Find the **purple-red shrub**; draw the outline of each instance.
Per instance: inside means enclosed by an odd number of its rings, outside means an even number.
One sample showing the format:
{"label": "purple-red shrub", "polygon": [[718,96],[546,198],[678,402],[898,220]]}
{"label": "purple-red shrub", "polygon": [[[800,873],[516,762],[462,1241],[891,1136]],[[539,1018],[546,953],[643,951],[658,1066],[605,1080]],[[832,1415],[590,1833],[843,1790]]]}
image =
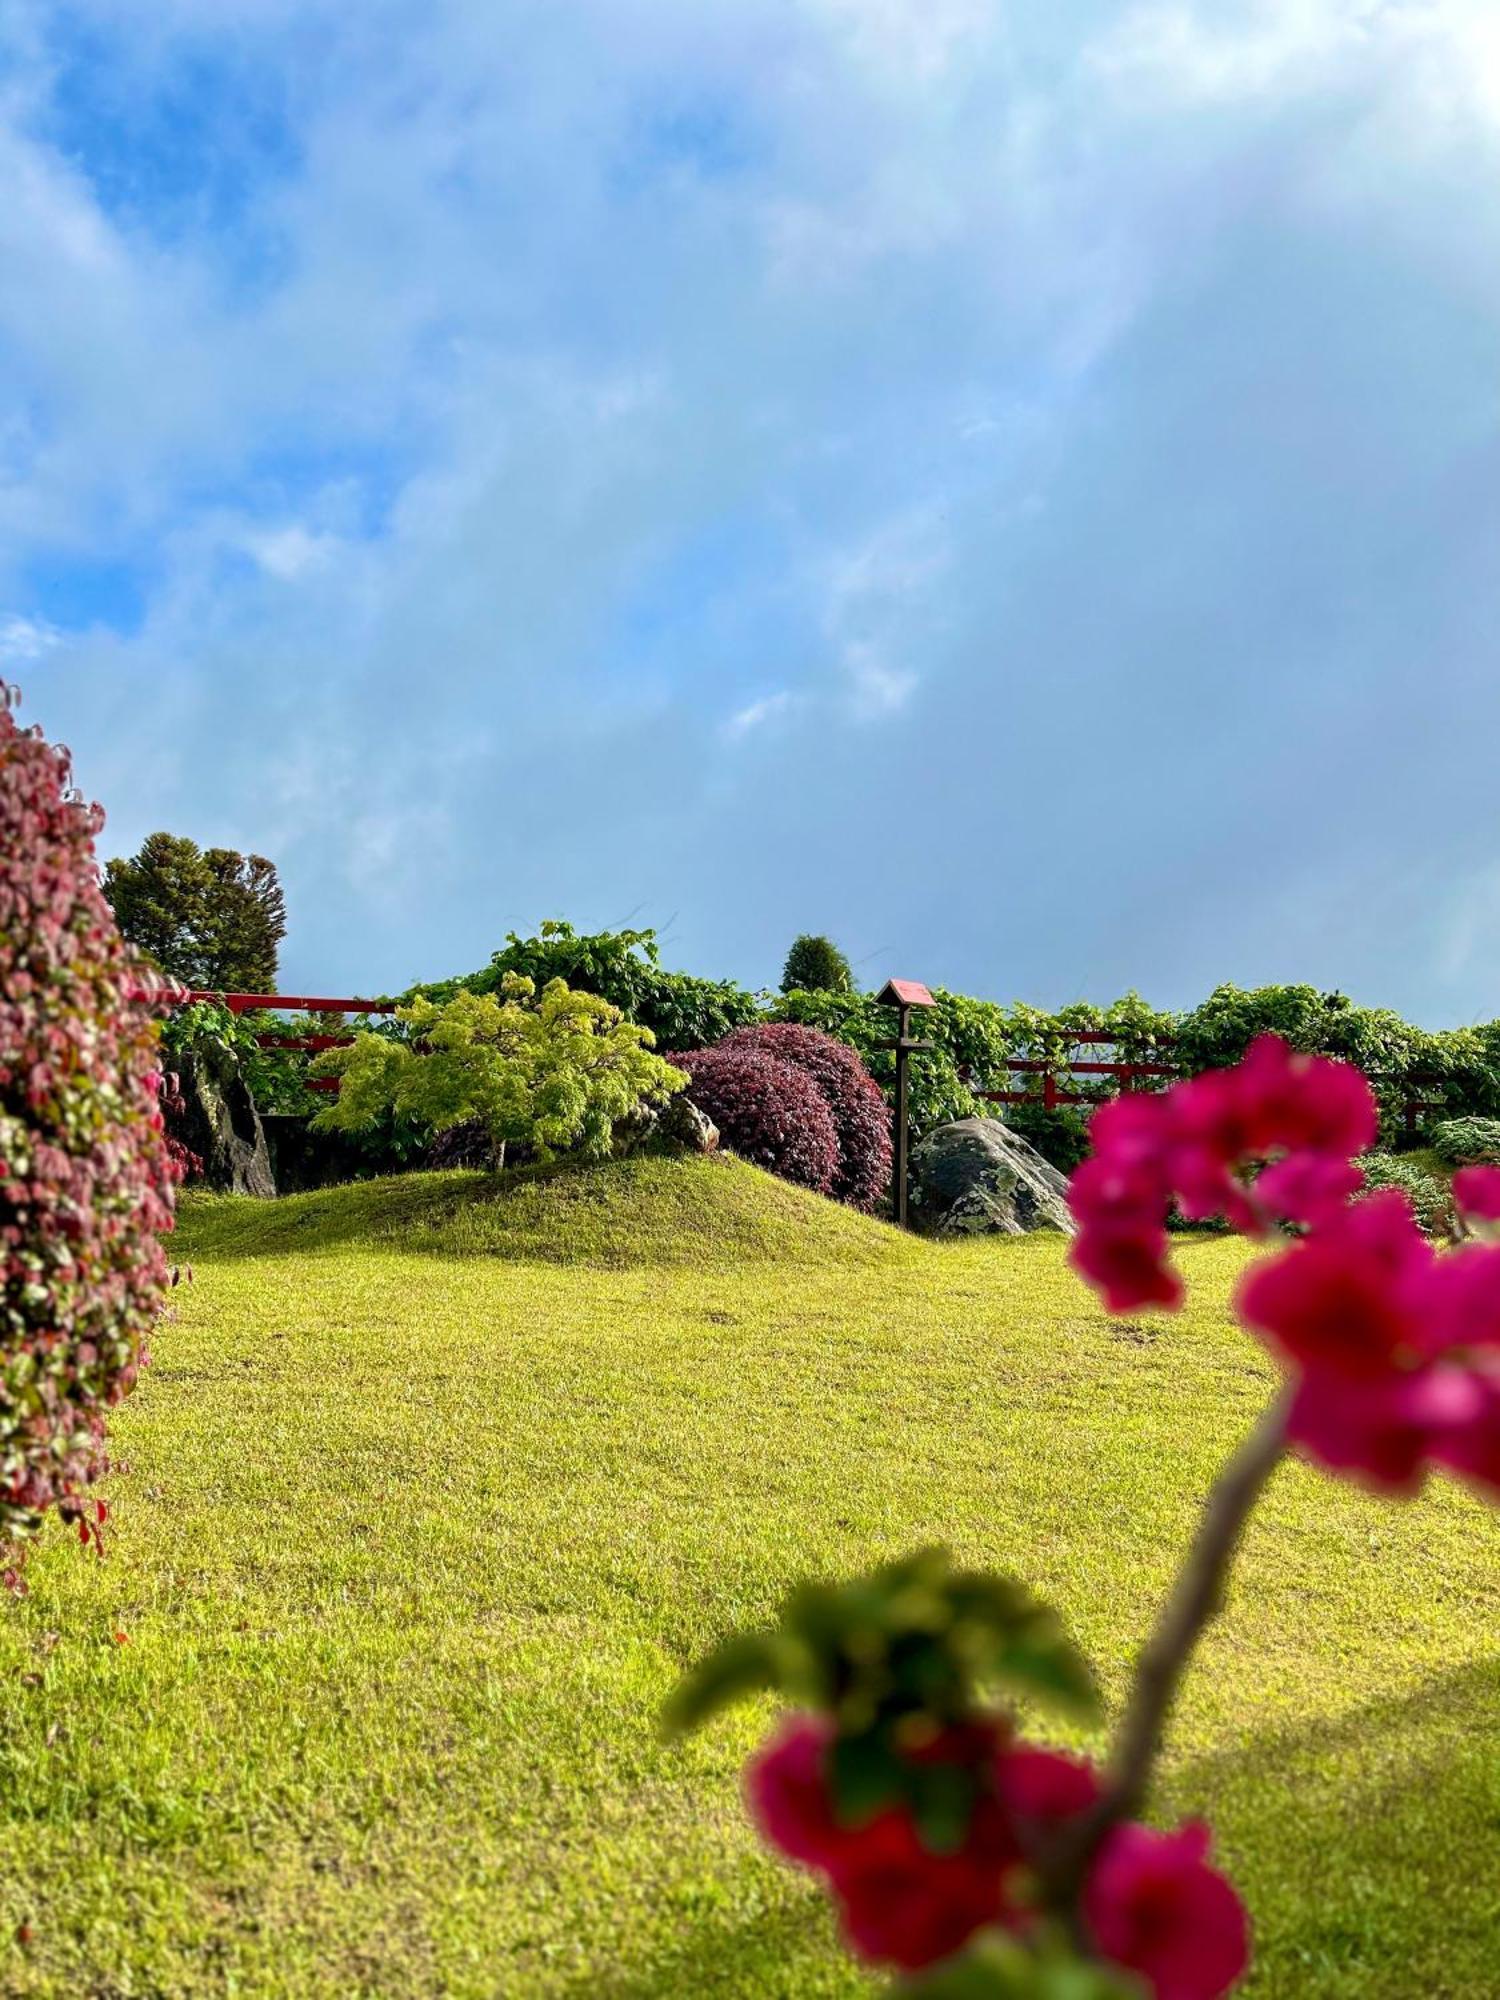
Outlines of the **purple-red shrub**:
{"label": "purple-red shrub", "polygon": [[744,1158],[784,1178],[823,1194],[831,1190],[840,1165],[839,1139],[832,1112],[815,1082],[804,1069],[762,1050],[725,1041],[709,1049],[671,1055],[670,1061],[691,1073],[688,1095],[718,1127],[722,1143]]}
{"label": "purple-red shrub", "polygon": [[149,1006],[134,997],[141,969],[121,939],[100,891],[93,845],[103,816],[70,793],[68,754],[13,721],[10,690],[0,689],[0,1247],[4,1276],[0,1324],[0,1558],[55,1505],[66,1518],[81,1517],[83,1488],[103,1468],[104,1411],[128,1393],[145,1358],[144,1340],[162,1305],[169,1274],[159,1234],[171,1228],[175,1173],[162,1136],[156,1032]]}
{"label": "purple-red shrub", "polygon": [[892,1156],[891,1115],[880,1090],[854,1050],[817,1029],[790,1022],[750,1025],[734,1031],[723,1045],[759,1049],[806,1072],[820,1091],[833,1117],[841,1157],[830,1190],[836,1198],[866,1213],[875,1209],[890,1188]]}

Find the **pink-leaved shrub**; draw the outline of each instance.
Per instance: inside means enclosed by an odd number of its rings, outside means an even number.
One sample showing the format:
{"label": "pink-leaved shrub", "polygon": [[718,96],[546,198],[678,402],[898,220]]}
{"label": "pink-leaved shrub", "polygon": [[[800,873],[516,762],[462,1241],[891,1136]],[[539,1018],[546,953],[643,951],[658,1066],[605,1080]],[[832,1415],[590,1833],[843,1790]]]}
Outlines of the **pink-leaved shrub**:
{"label": "pink-leaved shrub", "polygon": [[734,1043],[731,1039],[706,1049],[671,1055],[671,1062],[691,1075],[688,1096],[717,1126],[722,1143],[741,1157],[814,1192],[830,1193],[841,1164],[836,1122],[824,1096],[806,1069],[757,1047]]}
{"label": "pink-leaved shrub", "polygon": [[0,1568],[52,1507],[83,1524],[83,1491],[104,1465],[105,1412],[129,1391],[145,1358],[145,1339],[161,1307],[169,1275],[160,1235],[171,1228],[175,1171],[163,1138],[156,1033],[150,1003],[138,997],[141,967],[124,944],[99,887],[93,844],[103,816],[71,792],[68,754],[15,722],[10,690],[0,690],[0,1244],[5,1265],[0,1315]]}
{"label": "pink-leaved shrub", "polygon": [[888,1193],[891,1181],[892,1143],[891,1113],[878,1086],[853,1049],[819,1030],[792,1022],[754,1024],[734,1031],[721,1046],[760,1050],[803,1070],[817,1086],[833,1117],[840,1159],[829,1191],[839,1200],[866,1213],[873,1211]]}

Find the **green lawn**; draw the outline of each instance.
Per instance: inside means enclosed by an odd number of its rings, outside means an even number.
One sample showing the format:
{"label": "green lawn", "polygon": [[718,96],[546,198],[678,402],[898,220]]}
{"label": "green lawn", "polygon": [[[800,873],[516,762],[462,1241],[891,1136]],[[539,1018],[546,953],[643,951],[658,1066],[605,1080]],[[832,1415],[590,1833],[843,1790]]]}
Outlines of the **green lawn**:
{"label": "green lawn", "polygon": [[[1269,1368],[1224,1312],[1241,1248],[1217,1239],[1183,1244],[1195,1304],[1172,1322],[1112,1324],[1065,1272],[1056,1239],[937,1247],[911,1242],[729,1162],[649,1163],[493,1186],[469,1175],[433,1176],[263,1204],[191,1203],[180,1239],[197,1268],[137,1393],[117,1415],[111,1556],[100,1566],[54,1532],[31,1568],[29,1599],[0,1609],[0,1992],[8,1996],[532,1996],[861,1995],[875,1990],[839,1955],[820,1896],[758,1850],[737,1806],[736,1767],[765,1720],[749,1711],[676,1748],[658,1742],[652,1720],[679,1667],[727,1628],[765,1615],[790,1581],[944,1538],[966,1558],[1014,1568],[1059,1602],[1116,1696],[1207,1481],[1269,1395]],[[1495,1517],[1448,1486],[1416,1506],[1382,1504],[1291,1466],[1256,1519],[1228,1614],[1206,1644],[1175,1729],[1163,1809],[1210,1815],[1259,1928],[1258,1995],[1493,1996],[1500,1987],[1500,1574]]]}

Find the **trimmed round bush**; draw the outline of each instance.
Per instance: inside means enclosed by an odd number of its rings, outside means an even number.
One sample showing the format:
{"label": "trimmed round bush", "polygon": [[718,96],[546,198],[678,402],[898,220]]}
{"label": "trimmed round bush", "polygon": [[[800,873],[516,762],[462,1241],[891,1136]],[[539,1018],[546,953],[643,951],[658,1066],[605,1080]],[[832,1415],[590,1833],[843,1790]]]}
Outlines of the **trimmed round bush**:
{"label": "trimmed round bush", "polygon": [[832,1114],[839,1150],[839,1164],[829,1190],[836,1198],[864,1212],[872,1212],[890,1191],[892,1167],[891,1113],[880,1090],[854,1050],[817,1029],[789,1022],[750,1026],[734,1031],[721,1045],[761,1050],[802,1070],[815,1084]]}
{"label": "trimmed round bush", "polygon": [[1436,1125],[1431,1136],[1431,1149],[1444,1164],[1454,1167],[1476,1164],[1500,1164],[1500,1120],[1474,1116],[1447,1120]]}
{"label": "trimmed round bush", "polygon": [[52,1506],[68,1519],[82,1516],[84,1487],[104,1468],[105,1411],[128,1393],[144,1360],[146,1335],[161,1309],[169,1274],[159,1234],[171,1228],[174,1170],[162,1135],[156,1029],[149,1005],[135,996],[142,967],[123,943],[99,887],[93,842],[103,817],[70,793],[68,754],[14,723],[8,690],[0,689],[0,1246],[4,1275],[0,1325],[0,1569]]}
{"label": "trimmed round bush", "polygon": [[840,1166],[840,1147],[833,1115],[818,1086],[804,1069],[764,1050],[727,1041],[710,1048],[669,1058],[691,1076],[687,1095],[716,1124],[722,1143],[741,1157],[818,1193],[830,1193]]}

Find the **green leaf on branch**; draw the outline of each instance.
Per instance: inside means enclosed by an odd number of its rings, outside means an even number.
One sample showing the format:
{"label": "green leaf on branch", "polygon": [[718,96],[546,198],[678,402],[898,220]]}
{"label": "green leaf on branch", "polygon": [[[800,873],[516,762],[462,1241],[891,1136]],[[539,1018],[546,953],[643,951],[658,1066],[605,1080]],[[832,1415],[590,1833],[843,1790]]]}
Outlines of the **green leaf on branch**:
{"label": "green leaf on branch", "polygon": [[687,1733],[738,1701],[755,1694],[780,1689],[782,1677],[781,1649],[769,1634],[749,1634],[732,1637],[682,1679],[669,1701],[662,1720],[669,1734]]}
{"label": "green leaf on branch", "polygon": [[1147,1989],[1123,1971],[1078,1958],[1064,1942],[1053,1940],[1034,1946],[999,1931],[987,1931],[962,1954],[894,1988],[892,2000],[1143,2000]]}
{"label": "green leaf on branch", "polygon": [[1015,1578],[956,1569],[947,1550],[929,1547],[842,1584],[804,1583],[789,1596],[773,1631],[732,1638],[688,1676],[668,1706],[668,1727],[687,1730],[743,1696],[768,1691],[833,1717],[841,1737],[856,1739],[891,1728],[904,1718],[921,1717],[941,1726],[978,1716],[986,1689],[998,1686],[1091,1719],[1100,1704],[1094,1677],[1053,1611]]}

